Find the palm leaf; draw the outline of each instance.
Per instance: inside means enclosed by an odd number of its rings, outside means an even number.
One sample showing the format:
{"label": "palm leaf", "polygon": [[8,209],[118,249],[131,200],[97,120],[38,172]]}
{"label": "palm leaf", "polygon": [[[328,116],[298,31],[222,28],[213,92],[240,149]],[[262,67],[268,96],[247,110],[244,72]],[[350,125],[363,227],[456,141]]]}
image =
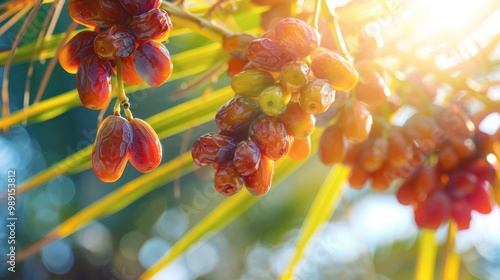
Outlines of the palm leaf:
{"label": "palm leaf", "polygon": [[[213,210],[192,228],[179,240],[174,244],[166,254],[145,272],[139,279],[151,279],[154,275],[188,250],[192,246],[203,239],[209,238],[210,234],[222,228],[238,217],[259,199],[251,195],[248,192],[244,191],[237,195],[226,200]],[[276,162],[275,169],[275,175],[274,180],[275,188],[280,186],[279,182],[288,177],[293,172],[303,164],[303,161],[294,161],[287,157]],[[317,143],[322,130],[318,128],[311,137],[312,143]],[[317,144],[312,147],[313,154],[317,149]]]}
{"label": "palm leaf", "polygon": [[435,236],[435,231],[425,229],[421,231],[419,243],[419,249],[415,273],[415,280],[423,280],[434,279],[435,265],[437,250],[437,244]]}
{"label": "palm leaf", "polygon": [[[229,87],[225,87],[214,92],[210,98],[202,97],[186,102],[151,117],[146,120],[155,130],[161,139],[163,139],[193,127],[212,120],[217,109],[229,99],[233,93]],[[91,145],[71,155],[22,183],[18,188],[18,194],[22,193],[39,186],[58,176],[69,173],[86,169],[90,167],[90,161]]]}
{"label": "palm leaf", "polygon": [[294,279],[293,275],[295,267],[303,256],[305,249],[320,226],[330,218],[334,211],[342,195],[344,188],[343,184],[348,174],[349,169],[347,167],[340,165],[336,165],[328,174],[315,198],[302,226],[296,246],[296,250],[287,268],[281,276],[281,279]]}
{"label": "palm leaf", "polygon": [[21,261],[55,240],[63,238],[73,233],[86,225],[92,221],[112,214],[122,209],[141,197],[164,184],[172,181],[178,176],[190,172],[193,168],[192,159],[190,153],[186,153],[162,165],[151,172],[143,175],[127,183],[123,186],[85,208],[58,226],[39,241],[20,252],[17,259]]}

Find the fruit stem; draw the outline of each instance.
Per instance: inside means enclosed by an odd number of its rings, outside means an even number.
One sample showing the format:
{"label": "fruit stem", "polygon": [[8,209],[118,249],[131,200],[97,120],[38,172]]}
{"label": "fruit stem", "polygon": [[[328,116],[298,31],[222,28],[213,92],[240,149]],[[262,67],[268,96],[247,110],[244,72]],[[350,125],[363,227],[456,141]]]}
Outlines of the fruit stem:
{"label": "fruit stem", "polygon": [[163,1],[161,7],[167,11],[171,19],[174,26],[180,27],[184,27],[188,28],[192,31],[209,39],[215,42],[218,42],[222,44],[224,37],[230,35],[236,33],[224,27],[215,25],[209,21],[201,17],[191,13],[180,7],[179,6],[169,2]]}
{"label": "fruit stem", "polygon": [[322,3],[322,0],[316,0],[316,2],[314,8],[313,14],[314,16],[312,20],[312,27],[319,31],[318,29],[318,25],[320,14],[321,7]]}
{"label": "fruit stem", "polygon": [[114,108],[114,113],[120,115],[120,105],[124,108],[124,112],[128,120],[132,120],[133,118],[132,112],[131,112],[129,108],[130,106],[129,100],[125,93],[123,82],[122,72],[122,68],[121,59],[119,58],[116,60],[117,64],[116,66],[117,70],[117,80],[118,84],[117,89],[118,94]]}
{"label": "fruit stem", "polygon": [[341,55],[350,62],[352,63],[353,59],[349,52],[347,48],[347,46],[341,33],[341,30],[339,25],[338,18],[337,14],[332,10],[330,10],[326,2],[327,1],[322,1],[318,0],[318,2],[322,3],[322,8],[328,11],[331,11],[332,20],[332,28],[329,28],[330,31],[334,40],[334,42],[340,55]]}

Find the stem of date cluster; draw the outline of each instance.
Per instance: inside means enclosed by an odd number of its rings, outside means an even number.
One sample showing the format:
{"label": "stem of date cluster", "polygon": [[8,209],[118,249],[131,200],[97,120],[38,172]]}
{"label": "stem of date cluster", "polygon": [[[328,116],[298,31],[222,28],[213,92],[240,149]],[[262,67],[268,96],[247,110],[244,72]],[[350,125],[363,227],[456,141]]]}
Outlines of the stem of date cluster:
{"label": "stem of date cluster", "polygon": [[[347,46],[341,33],[341,31],[338,20],[338,17],[334,11],[331,11],[330,13],[332,17],[332,28],[329,28],[330,31],[335,43],[337,50],[340,54],[341,55],[350,62],[352,63],[353,62],[353,58],[350,54],[347,48]],[[321,8],[330,11],[330,10],[326,2],[327,1],[319,1],[321,5]]]}
{"label": "stem of date cluster", "polygon": [[121,59],[119,58],[118,57],[116,66],[117,70],[117,83],[118,81],[117,92],[118,92],[116,102],[114,108],[114,113],[118,115],[120,115],[120,106],[122,106],[124,110],[125,115],[129,121],[133,119],[133,117],[132,113],[129,108],[130,105],[128,97],[126,96],[123,84],[122,69]]}
{"label": "stem of date cluster", "polygon": [[215,42],[222,43],[224,37],[234,34],[234,32],[224,27],[215,25],[210,21],[199,16],[191,13],[179,6],[169,2],[163,1],[161,7],[166,10],[169,15],[174,26],[179,27],[184,27],[188,28],[192,31],[209,39]]}
{"label": "stem of date cluster", "polygon": [[314,8],[313,14],[314,16],[312,22],[312,27],[319,31],[318,26],[319,19],[320,15],[321,6],[322,4],[322,0],[316,0],[316,2]]}

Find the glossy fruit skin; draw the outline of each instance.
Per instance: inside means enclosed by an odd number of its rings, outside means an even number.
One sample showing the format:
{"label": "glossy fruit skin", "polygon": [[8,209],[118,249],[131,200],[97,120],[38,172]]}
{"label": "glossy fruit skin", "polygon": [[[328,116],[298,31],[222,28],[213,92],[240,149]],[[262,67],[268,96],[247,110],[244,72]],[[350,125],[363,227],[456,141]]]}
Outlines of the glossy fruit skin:
{"label": "glossy fruit skin", "polygon": [[297,60],[293,61],[287,63],[282,66],[280,73],[280,84],[287,90],[291,92],[295,92],[299,91],[308,83],[309,79],[309,66],[305,63]]}
{"label": "glossy fruit skin", "polygon": [[244,70],[234,75],[231,80],[231,87],[236,94],[237,95],[256,98],[260,96],[261,92],[266,88],[276,83],[271,74],[265,71],[259,70]]}
{"label": "glossy fruit skin", "polygon": [[335,90],[331,86],[326,79],[314,79],[307,84],[301,92],[299,98],[299,103],[304,112],[311,114],[317,114],[325,112],[334,101],[335,99]]}
{"label": "glossy fruit skin", "polygon": [[225,131],[232,132],[236,132],[244,128],[249,126],[254,119],[258,116],[259,112],[259,108],[258,103],[254,100],[248,97],[236,96],[230,100],[219,109],[216,114],[215,118],[215,122],[220,129]]}
{"label": "glossy fruit skin", "polygon": [[258,169],[254,172],[249,175],[243,177],[244,179],[245,185],[247,189],[252,195],[259,196],[266,194],[269,190],[271,188],[273,175],[274,175],[274,161],[270,159],[263,155],[262,154],[259,164]]}
{"label": "glossy fruit skin", "polygon": [[137,73],[141,78],[144,81],[150,86],[157,87],[166,82],[171,75],[173,66],[171,58],[168,49],[159,42],[148,41],[138,46],[134,54],[134,65]]}
{"label": "glossy fruit skin", "polygon": [[258,99],[259,106],[261,111],[265,114],[271,116],[277,116],[283,113],[287,109],[287,105],[291,98],[291,94],[287,92],[282,90],[282,88],[278,85],[273,85],[264,89],[261,93]]}
{"label": "glossy fruit skin", "polygon": [[287,154],[290,148],[290,138],[283,123],[276,117],[261,115],[251,124],[249,131],[249,136],[257,145],[262,154],[273,160],[278,160]]}
{"label": "glossy fruit skin", "polygon": [[146,122],[141,119],[135,118],[129,121],[132,128],[133,136],[132,145],[130,149],[130,163],[139,171],[143,173],[149,172],[156,168],[161,163],[162,155],[162,146],[158,136],[152,127]]}
{"label": "glossy fruit skin", "polygon": [[91,157],[92,168],[99,179],[104,182],[114,182],[120,178],[123,172],[129,156],[130,148],[132,144],[133,137],[132,128],[127,120],[117,115],[110,115],[100,124],[92,150]]}
{"label": "glossy fruit skin", "polygon": [[62,68],[66,71],[71,74],[76,74],[79,65],[84,58],[94,53],[93,44],[94,40],[98,33],[92,31],[88,31],[84,30],[75,35],[71,40],[67,42],[61,50],[59,57],[59,62]]}
{"label": "glossy fruit skin", "polygon": [[307,138],[293,138],[292,144],[289,153],[288,151],[288,155],[291,159],[299,161],[305,160],[310,154],[311,150],[311,141],[310,137],[305,137]]}
{"label": "glossy fruit skin", "polygon": [[121,25],[114,25],[100,33],[95,37],[94,44],[94,51],[101,59],[108,60],[114,60],[120,57],[128,57],[134,52],[136,44],[133,37],[127,30],[125,26]]}
{"label": "glossy fruit skin", "polygon": [[162,2],[161,0],[118,0],[121,4],[127,11],[129,13],[134,16],[142,14],[152,9],[159,8]]}
{"label": "glossy fruit skin", "polygon": [[404,133],[407,138],[413,141],[420,150],[427,154],[432,152],[443,145],[446,140],[446,136],[443,131],[432,117],[425,115],[421,113],[416,113],[405,122],[403,129]]}
{"label": "glossy fruit skin", "polygon": [[357,84],[359,75],[355,68],[345,59],[337,53],[330,51],[325,52],[321,52],[313,57],[311,64],[311,69],[315,77],[325,79],[327,79],[330,84],[335,90],[344,91],[348,91],[354,88]]}
{"label": "glossy fruit skin", "polygon": [[106,28],[116,24],[125,24],[129,16],[127,12],[119,2],[106,0],[70,0],[68,4],[68,13],[74,21],[85,26],[93,28],[93,27]]}
{"label": "glossy fruit skin", "polygon": [[449,198],[445,193],[439,191],[434,193],[427,199],[422,203],[417,206],[414,211],[415,221],[419,227],[422,227],[430,229],[437,229],[441,224],[445,222],[450,218],[451,214],[451,202]]}
{"label": "glossy fruit skin", "polygon": [[390,95],[390,90],[385,81],[383,77],[380,73],[376,72],[372,69],[368,69],[360,68],[359,71],[360,78],[355,89],[355,93],[356,99],[360,101],[369,106],[375,106],[380,105],[387,102],[388,98]]}
{"label": "glossy fruit skin", "polygon": [[133,57],[134,54],[129,55],[131,56],[119,58],[121,59],[122,71],[122,77],[124,82],[128,84],[135,85],[139,84],[143,82],[139,75],[137,73],[135,69]]}
{"label": "glossy fruit skin", "polygon": [[374,138],[370,138],[366,141],[364,143],[363,151],[361,155],[359,160],[364,169],[370,172],[374,172],[380,168],[381,168],[385,161],[387,157],[388,149],[388,142],[386,138],[382,137],[378,137]]}
{"label": "glossy fruit skin", "polygon": [[129,25],[129,31],[135,38],[139,43],[144,42],[150,40],[161,42],[166,40],[170,35],[172,28],[172,23],[168,14],[165,10],[160,9],[156,8],[139,15],[132,18],[132,20]]}
{"label": "glossy fruit skin", "polygon": [[249,175],[257,170],[259,166],[261,157],[261,153],[258,147],[254,141],[248,139],[240,142],[236,147],[234,154],[233,161],[235,168],[241,175],[245,176]]}
{"label": "glossy fruit skin", "polygon": [[451,106],[440,108],[434,113],[434,118],[439,127],[442,129],[448,140],[455,144],[462,143],[467,139],[469,139],[473,137],[475,129],[475,125],[462,109],[456,105],[451,105]]}
{"label": "glossy fruit skin", "polygon": [[229,160],[233,157],[236,144],[233,138],[226,136],[218,134],[212,132],[203,135],[198,138],[193,145],[191,152],[192,152],[192,157],[195,163],[196,164],[201,167],[207,166],[213,164],[219,164]]}
{"label": "glossy fruit skin", "polygon": [[334,124],[329,126],[324,130],[320,139],[318,155],[322,163],[326,165],[333,165],[342,162],[346,156],[348,143],[343,134],[342,129],[338,124]]}
{"label": "glossy fruit skin", "polygon": [[370,133],[373,120],[371,114],[363,104],[356,100],[351,100],[348,102],[346,102],[342,111],[341,123],[344,134],[349,141],[353,143],[358,143],[362,142],[367,139]]}
{"label": "glossy fruit skin", "polygon": [[252,41],[258,38],[254,35],[246,33],[237,33],[224,36],[222,44],[223,49],[230,54],[232,58],[236,58],[240,60],[247,60],[246,56],[247,48],[251,41]]}
{"label": "glossy fruit skin", "polygon": [[314,130],[315,126],[315,119],[314,115],[304,112],[300,106],[297,102],[290,102],[287,107],[284,113],[278,116],[285,126],[287,133],[291,136],[295,138],[306,138],[311,135]]}
{"label": "glossy fruit skin", "polygon": [[275,39],[282,48],[291,52],[300,59],[308,56],[317,50],[319,46],[319,39],[320,37],[317,31],[305,22],[296,18],[284,18],[277,23],[274,28],[274,35]]}
{"label": "glossy fruit skin", "polygon": [[247,54],[247,59],[253,63],[257,67],[268,71],[275,72],[279,72],[284,64],[291,61],[295,60],[296,56],[281,46],[277,43],[267,38],[260,38],[251,42],[248,47]]}
{"label": "glossy fruit skin", "polygon": [[230,196],[234,195],[239,192],[242,188],[244,183],[243,179],[240,174],[236,171],[235,167],[232,161],[227,161],[220,164],[214,176],[214,186],[217,191],[222,194],[226,196]]}
{"label": "glossy fruit skin", "polygon": [[81,103],[88,109],[99,110],[105,107],[109,103],[111,96],[111,86],[112,68],[109,62],[101,59],[95,55],[90,55],[83,59],[78,68],[76,75],[76,85],[79,95]]}
{"label": "glossy fruit skin", "polygon": [[249,61],[245,59],[244,60],[234,57],[230,57],[227,64],[228,66],[228,70],[227,72],[229,77],[233,77],[239,73],[243,71],[243,69]]}

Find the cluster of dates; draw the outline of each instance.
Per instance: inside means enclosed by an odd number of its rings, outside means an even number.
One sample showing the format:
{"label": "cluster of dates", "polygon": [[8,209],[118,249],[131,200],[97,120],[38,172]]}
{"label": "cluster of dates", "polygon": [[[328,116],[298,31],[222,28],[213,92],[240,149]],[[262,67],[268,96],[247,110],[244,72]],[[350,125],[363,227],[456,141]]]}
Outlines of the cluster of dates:
{"label": "cluster of dates", "polygon": [[151,86],[160,86],[169,78],[172,71],[172,63],[169,51],[161,42],[168,38],[172,28],[172,24],[166,11],[159,9],[162,0],[141,1],[137,0],[71,0],[68,4],[68,13],[75,22],[94,29],[93,31],[85,30],[78,33],[62,48],[59,57],[60,65],[69,73],[76,74],[77,88],[81,102],[87,108],[97,110],[105,108],[110,101],[112,92],[111,79],[115,71],[119,59],[124,82],[130,84],[138,84],[144,82]]}
{"label": "cluster of dates", "polygon": [[[81,102],[88,109],[99,110],[107,107],[112,97],[111,78],[115,73],[118,77],[119,83],[138,84],[145,82],[151,86],[159,86],[166,82],[172,71],[172,61],[168,50],[161,42],[169,37],[172,27],[170,18],[166,11],[159,9],[162,0],[70,0],[68,4],[68,13],[74,21],[87,27],[93,28],[93,31],[85,30],[78,33],[63,47],[59,55],[60,65],[68,72],[76,75],[76,85]],[[104,182],[114,182],[120,178],[128,161],[140,172],[149,172],[160,164],[162,157],[162,148],[158,136],[151,126],[143,120],[132,117],[127,97],[121,96],[113,115],[109,116],[100,124],[93,147],[91,157],[92,168],[97,177]],[[120,103],[126,111],[127,119],[120,116],[119,107]]]}
{"label": "cluster of dates", "polygon": [[146,122],[137,118],[130,119],[128,120],[118,115],[114,114],[109,116],[100,124],[92,150],[91,157],[92,168],[99,179],[104,182],[114,182],[120,178],[128,161],[139,171],[145,173],[154,169],[160,164],[162,157],[162,147],[159,139],[153,128]]}
{"label": "cluster of dates", "polygon": [[[349,90],[356,85],[358,77],[353,67],[341,56],[331,51],[319,49],[320,38],[316,30],[301,20],[293,18],[286,18],[281,20],[261,38],[250,40],[246,47],[245,59],[249,61],[243,69],[232,77],[231,86],[236,95],[217,111],[215,121],[220,130],[216,133],[208,133],[198,138],[192,146],[192,156],[197,166],[213,165],[216,169],[214,181],[215,189],[226,196],[237,194],[245,184],[248,191],[254,195],[262,195],[268,192],[272,183],[274,162],[287,155],[296,160],[303,160],[309,155],[311,148],[310,136],[315,126],[315,115],[325,112],[336,100],[336,90]],[[310,64],[301,60],[311,56]],[[232,46],[239,44],[226,44]]]}
{"label": "cluster of dates", "polygon": [[[493,203],[492,187],[498,165],[494,157],[487,157],[493,153],[492,143],[485,144],[485,137],[489,142],[496,143],[500,140],[497,136],[486,136],[483,132],[476,130],[476,125],[458,102],[439,107],[431,103],[430,108],[423,108],[410,117],[401,127],[395,125],[376,107],[383,103],[376,100],[386,99],[386,88],[382,82],[370,84],[372,96],[364,94],[366,85],[360,82],[353,91],[353,98],[345,101],[328,116],[333,120],[325,129],[319,143],[319,157],[324,164],[330,165],[341,163],[350,167],[348,182],[351,187],[362,188],[368,184],[374,190],[386,190],[396,181],[403,181],[397,192],[397,197],[401,204],[413,206],[416,224],[424,228],[435,229],[452,219],[456,222],[458,229],[469,229],[472,209],[485,214],[492,211]],[[390,116],[397,108],[385,102],[385,107]],[[360,81],[365,77],[364,72],[360,70]]]}

